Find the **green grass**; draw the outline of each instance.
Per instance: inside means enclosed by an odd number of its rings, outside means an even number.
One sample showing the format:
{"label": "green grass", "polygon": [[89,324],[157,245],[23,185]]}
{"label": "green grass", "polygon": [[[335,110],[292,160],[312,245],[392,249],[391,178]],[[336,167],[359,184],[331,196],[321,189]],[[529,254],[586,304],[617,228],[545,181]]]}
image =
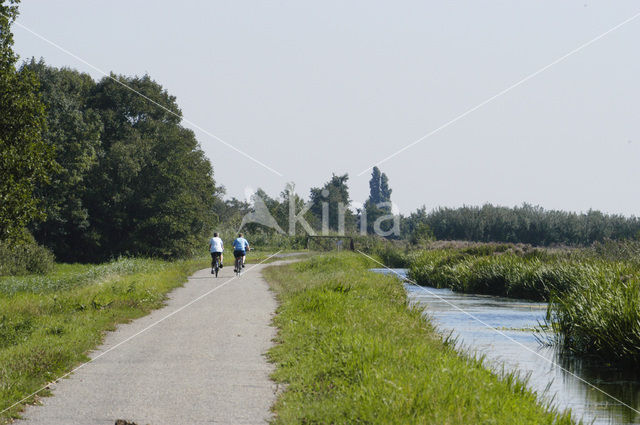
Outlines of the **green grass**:
{"label": "green grass", "polygon": [[[0,411],[4,409],[70,370],[76,365],[88,359],[86,353],[101,343],[105,331],[114,329],[116,325],[141,316],[162,305],[169,291],[183,284],[188,276],[195,271],[208,266],[208,260],[204,257],[200,259],[169,262],[141,259],[123,259],[100,265],[56,265],[51,274],[0,278]],[[19,405],[0,415],[0,424],[18,416],[23,406]]]}
{"label": "green grass", "polygon": [[272,378],[287,386],[275,404],[275,424],[407,424],[572,424],[570,413],[561,414],[538,402],[535,394],[529,391],[521,380],[512,375],[497,376],[483,366],[482,361],[459,354],[437,334],[419,310],[410,308],[401,282],[391,277],[370,273],[367,268],[376,266],[357,254],[344,253],[314,257],[303,262],[268,268],[265,275],[279,298],[280,305],[274,321],[279,330],[277,344],[268,354],[277,367]]}

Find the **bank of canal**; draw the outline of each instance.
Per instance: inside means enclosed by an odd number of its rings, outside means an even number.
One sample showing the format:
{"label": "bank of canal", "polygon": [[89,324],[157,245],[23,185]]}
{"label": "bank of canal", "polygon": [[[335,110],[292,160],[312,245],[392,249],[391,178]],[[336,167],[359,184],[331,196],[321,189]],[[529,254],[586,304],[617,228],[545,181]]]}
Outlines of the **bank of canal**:
{"label": "bank of canal", "polygon": [[[561,409],[570,408],[578,418],[582,417],[586,423],[605,424],[640,424],[640,414],[616,401],[582,381],[581,379],[640,411],[640,377],[629,371],[620,370],[606,364],[578,360],[559,355],[553,347],[541,345],[533,330],[545,320],[546,304],[489,296],[457,293],[450,290],[416,286],[407,282],[405,286],[410,301],[424,307],[426,312],[443,335],[451,333],[462,349],[485,356],[489,365],[497,370],[519,371],[523,376],[529,375],[529,386],[548,400],[552,400]],[[406,276],[406,269],[394,269],[401,277]],[[373,269],[377,272],[392,273],[384,269]],[[454,307],[454,305],[470,314],[473,318]],[[566,370],[580,377],[571,376]],[[499,333],[485,325],[498,329]]]}

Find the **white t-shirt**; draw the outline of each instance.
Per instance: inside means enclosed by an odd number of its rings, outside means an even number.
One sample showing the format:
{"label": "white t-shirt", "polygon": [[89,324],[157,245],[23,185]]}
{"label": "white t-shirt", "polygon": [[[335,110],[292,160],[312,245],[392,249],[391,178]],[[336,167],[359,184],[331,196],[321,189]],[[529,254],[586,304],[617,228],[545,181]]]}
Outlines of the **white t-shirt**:
{"label": "white t-shirt", "polygon": [[211,244],[210,252],[223,252],[223,242],[221,238],[219,237],[214,237],[210,239],[210,246]]}

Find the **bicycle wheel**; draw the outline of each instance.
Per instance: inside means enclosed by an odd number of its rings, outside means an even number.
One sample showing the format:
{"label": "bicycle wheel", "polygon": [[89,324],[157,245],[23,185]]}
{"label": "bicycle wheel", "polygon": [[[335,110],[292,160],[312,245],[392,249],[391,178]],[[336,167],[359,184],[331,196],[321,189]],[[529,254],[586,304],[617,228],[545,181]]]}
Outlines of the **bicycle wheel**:
{"label": "bicycle wheel", "polygon": [[215,261],[215,265],[214,272],[215,270],[215,275],[216,279],[218,277],[219,267],[219,257],[217,257]]}

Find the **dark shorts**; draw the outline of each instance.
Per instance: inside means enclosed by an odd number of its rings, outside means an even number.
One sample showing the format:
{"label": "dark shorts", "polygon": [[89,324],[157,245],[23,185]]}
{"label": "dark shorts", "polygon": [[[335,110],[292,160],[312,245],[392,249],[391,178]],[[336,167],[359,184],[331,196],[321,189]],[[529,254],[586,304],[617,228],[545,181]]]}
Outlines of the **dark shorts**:
{"label": "dark shorts", "polygon": [[246,251],[236,250],[234,250],[234,257],[236,258],[241,257],[246,255]]}
{"label": "dark shorts", "polygon": [[212,260],[215,260],[216,257],[220,258],[222,254],[221,252],[210,252]]}

